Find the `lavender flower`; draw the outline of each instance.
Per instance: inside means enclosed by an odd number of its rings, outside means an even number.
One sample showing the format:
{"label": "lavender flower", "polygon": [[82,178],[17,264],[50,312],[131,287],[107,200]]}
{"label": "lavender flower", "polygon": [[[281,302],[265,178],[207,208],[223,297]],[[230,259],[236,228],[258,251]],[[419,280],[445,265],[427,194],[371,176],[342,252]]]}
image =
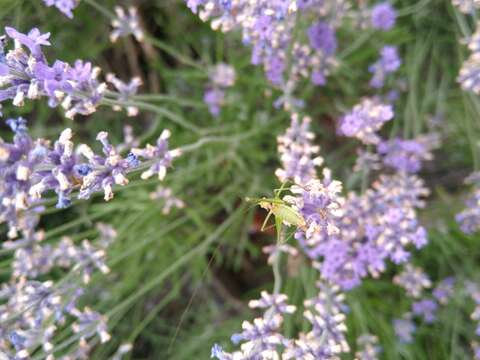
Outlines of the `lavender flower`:
{"label": "lavender flower", "polygon": [[304,184],[316,178],[316,167],[321,166],[323,162],[323,158],[318,156],[319,146],[313,145],[314,135],[310,130],[311,119],[305,116],[300,123],[299,115],[294,113],[292,116],[291,124],[284,134],[277,138],[278,146],[278,150],[283,168],[277,169],[275,173],[282,183],[290,179],[300,185]]}
{"label": "lavender flower", "polygon": [[[225,32],[236,30],[241,30],[244,43],[252,48],[252,64],[263,66],[268,79],[275,86],[285,88],[290,83],[295,83],[302,77],[311,78],[316,85],[323,85],[330,70],[335,64],[333,57],[336,47],[335,28],[346,13],[344,2],[318,1],[310,2],[290,0],[230,1],[204,0],[186,0],[187,6],[204,21],[211,19],[211,25],[214,30],[221,30]],[[296,22],[296,14],[300,11],[306,15],[311,11],[317,19],[319,13],[323,19],[312,25],[308,30],[309,44],[299,43],[294,37],[294,29]],[[288,52],[290,48],[294,49],[294,56],[290,57]],[[288,79],[285,73],[286,69],[291,69]],[[291,64],[286,62],[291,58]]]}
{"label": "lavender flower", "polygon": [[453,295],[454,293],[455,278],[453,277],[448,277],[443,280],[437,284],[437,286],[433,289],[432,294],[435,299],[442,305],[446,305],[447,303]]}
{"label": "lavender flower", "polygon": [[474,359],[476,360],[480,359],[480,345],[479,343],[474,341],[474,342],[471,343],[471,347],[473,352]]}
{"label": "lavender flower", "polygon": [[401,343],[411,343],[413,340],[413,335],[416,331],[416,327],[413,322],[409,317],[405,317],[407,318],[399,319],[395,319],[394,318],[393,323],[395,334],[399,339]]}
{"label": "lavender flower", "polygon": [[54,6],[68,17],[73,19],[73,12],[72,12],[77,6],[79,2],[79,0],[43,0],[44,4],[49,7]]}
{"label": "lavender flower", "polygon": [[[122,102],[129,102],[133,96],[137,94],[138,88],[142,85],[142,81],[139,77],[135,77],[130,80],[130,82],[126,83],[119,79],[113,74],[108,74],[106,78],[107,82],[112,84],[118,92],[118,100]],[[126,108],[128,116],[136,116],[139,111],[137,107],[133,106],[127,106]],[[117,105],[112,107],[114,111],[119,111],[123,108]]]}
{"label": "lavender flower", "polygon": [[236,78],[236,73],[234,68],[229,65],[222,63],[218,64],[209,71],[209,78],[210,80],[204,95],[204,101],[207,105],[211,114],[216,117],[220,114],[220,110],[225,102],[225,90],[234,85]]}
{"label": "lavender flower", "polygon": [[395,276],[393,280],[394,283],[402,287],[406,290],[408,296],[415,298],[419,298],[424,288],[429,288],[431,285],[431,281],[421,268],[415,267],[410,264],[407,264],[401,273]]}
{"label": "lavender flower", "polygon": [[110,37],[111,42],[115,42],[121,37],[126,37],[133,34],[137,41],[142,42],[144,38],[144,33],[140,25],[140,24],[136,7],[129,7],[127,11],[123,8],[117,5],[115,8],[116,17],[112,20],[111,24],[113,28]]}
{"label": "lavender flower", "polygon": [[377,360],[381,352],[381,348],[378,344],[378,339],[375,335],[365,334],[357,338],[357,342],[359,349],[355,354],[355,360]]}
{"label": "lavender flower", "polygon": [[374,88],[380,88],[384,86],[385,79],[387,75],[393,73],[398,70],[402,62],[398,54],[397,47],[393,46],[384,46],[380,52],[380,56],[379,60],[370,66],[369,71],[374,75],[370,81],[370,85]]}
{"label": "lavender flower", "polygon": [[0,195],[2,199],[0,206],[0,221],[8,223],[11,233],[11,237],[16,237],[19,230],[26,231],[30,228],[28,218],[23,217],[26,209],[35,209],[37,203],[47,191],[53,190],[58,196],[57,208],[70,206],[72,191],[80,189],[78,197],[82,199],[88,198],[95,192],[103,190],[107,201],[113,197],[113,185],[124,185],[128,183],[127,174],[141,166],[139,158],[147,160],[144,165],[150,168],[141,175],[145,179],[156,173],[162,180],[174,157],[179,156],[179,150],[168,150],[168,142],[169,132],[165,131],[158,140],[156,146],[147,145],[145,149],[131,149],[132,153],[124,157],[108,142],[108,134],[104,132],[99,133],[97,139],[103,144],[103,155],[95,154],[91,148],[84,144],[80,145],[76,152],[72,140],[73,133],[70,129],[64,130],[59,139],[52,147],[48,142],[42,139],[34,140],[29,136],[23,119],[7,120],[15,134],[13,143],[0,142]]}
{"label": "lavender flower", "polygon": [[478,0],[452,0],[452,4],[456,7],[463,13],[468,14],[472,14],[476,9],[480,8],[480,1]]}
{"label": "lavender flower", "polygon": [[[105,251],[92,245],[88,240],[84,240],[80,246],[75,245],[70,238],[65,237],[57,244],[42,244],[44,232],[40,230],[27,238],[3,243],[4,247],[15,250],[12,266],[12,276],[9,283],[5,283],[0,291],[0,297],[9,299],[0,305],[0,335],[8,341],[0,341],[0,352],[10,358],[30,358],[30,352],[41,346],[48,355],[53,351],[52,341],[59,325],[63,327],[68,319],[78,319],[71,327],[81,335],[77,355],[82,351],[84,355],[90,350],[86,340],[98,334],[102,343],[111,339],[106,328],[106,319],[99,314],[87,308],[81,312],[75,305],[84,292],[77,279],[80,275],[86,284],[94,270],[98,269],[104,273],[110,271],[105,264]],[[56,266],[70,271],[71,280],[54,283],[50,281],[41,282],[34,279],[52,271]],[[106,225],[101,225],[103,233],[99,242],[100,246],[106,246],[104,236],[112,240],[115,235],[114,230]]]}
{"label": "lavender flower", "polygon": [[438,309],[438,304],[434,300],[428,299],[423,299],[412,304],[412,312],[414,315],[421,316],[425,322],[429,324],[435,321],[436,317],[436,313]]}
{"label": "lavender flower", "polygon": [[152,164],[148,170],[144,171],[141,175],[141,179],[147,179],[154,175],[158,176],[159,180],[163,180],[166,174],[167,169],[171,166],[173,159],[181,155],[180,149],[169,150],[169,144],[168,140],[171,135],[170,131],[164,130],[158,138],[155,147],[149,144],[143,149],[132,149],[132,154],[139,157],[149,160]]}
{"label": "lavender flower", "polygon": [[285,314],[290,314],[296,311],[296,307],[287,304],[287,299],[286,295],[280,294],[269,294],[263,291],[260,299],[249,301],[249,307],[254,308],[266,309],[263,317],[257,318],[251,323],[247,321],[243,322],[242,326],[243,332],[232,335],[232,342],[236,344],[242,342],[241,349],[231,354],[224,352],[219,345],[213,345],[211,357],[222,360],[237,359],[274,359],[278,357],[278,353],[287,343],[287,339],[282,336],[279,332]]}
{"label": "lavender flower", "polygon": [[77,60],[73,66],[58,60],[51,67],[47,62],[40,46],[50,46],[48,39],[51,34],[41,34],[39,30],[34,28],[27,34],[23,34],[12,28],[7,27],[6,32],[9,37],[15,40],[15,49],[11,50],[4,56],[0,56],[0,79],[2,86],[0,93],[0,102],[11,98],[14,105],[22,107],[25,98],[36,99],[44,96],[48,97],[49,105],[53,107],[60,105],[65,109],[67,117],[72,118],[76,114],[88,115],[95,111],[107,86],[97,80],[100,70],[89,63]]}
{"label": "lavender flower", "polygon": [[385,31],[390,30],[394,26],[396,18],[396,12],[392,5],[388,2],[383,2],[378,4],[377,4],[372,8],[371,13],[371,24],[373,28]]}
{"label": "lavender flower", "polygon": [[466,207],[464,210],[457,214],[455,218],[461,229],[464,233],[469,234],[474,233],[480,229],[480,173],[474,173],[466,178],[465,183],[474,185],[474,189],[467,199],[465,203]]}
{"label": "lavender flower", "polygon": [[324,22],[317,22],[311,26],[308,30],[308,35],[311,47],[316,50],[322,51],[326,55],[332,55],[335,53],[337,46],[337,42],[334,29],[328,23]]}
{"label": "lavender flower", "polygon": [[383,141],[377,144],[377,151],[383,158],[384,165],[395,169],[398,171],[403,171],[409,173],[416,173],[420,171],[423,163],[421,162],[431,160],[433,157],[431,150],[438,146],[438,139],[435,137],[421,137],[411,140],[403,140],[399,138],[394,138],[387,141]]}
{"label": "lavender flower", "polygon": [[158,200],[164,203],[162,211],[163,215],[169,214],[172,208],[183,209],[185,206],[184,202],[180,199],[174,196],[171,189],[166,187],[158,186],[155,192],[150,193],[150,199],[154,200]]}
{"label": "lavender flower", "polygon": [[480,94],[480,53],[475,53],[470,56],[462,65],[457,80],[460,83],[463,90],[470,91],[474,92],[476,94]]}
{"label": "lavender flower", "polygon": [[339,132],[343,135],[350,137],[355,137],[366,144],[376,144],[380,141],[380,137],[375,133],[380,130],[384,123],[392,119],[394,115],[393,110],[391,105],[382,104],[374,99],[369,99],[367,98],[353,108],[351,112],[342,117],[339,126]]}
{"label": "lavender flower", "polygon": [[305,225],[298,229],[295,236],[306,248],[314,248],[321,242],[333,235],[338,234],[339,230],[336,225],[336,221],[343,213],[342,205],[344,200],[339,194],[342,188],[342,184],[338,181],[332,180],[329,169],[324,169],[324,177],[323,181],[315,179],[310,181],[302,186],[295,185],[291,187],[291,191],[295,196],[288,195],[284,197],[284,201],[291,204],[293,209],[298,212],[305,221]]}
{"label": "lavender flower", "polygon": [[355,172],[361,172],[365,171],[369,172],[381,169],[380,159],[379,154],[372,152],[363,150],[360,147],[357,151],[357,156],[353,170]]}
{"label": "lavender flower", "polygon": [[98,334],[101,343],[104,343],[110,340],[111,336],[107,331],[106,318],[103,316],[87,307],[82,311],[76,309],[72,311],[72,315],[77,316],[77,320],[72,326],[73,332],[81,334],[81,338],[85,339],[91,337],[95,334]]}
{"label": "lavender flower", "polygon": [[346,309],[344,302],[344,294],[340,293],[338,287],[327,285],[322,283],[318,283],[319,293],[317,297],[305,301],[304,305],[308,309],[304,311],[304,316],[312,325],[312,329],[307,333],[301,333],[298,339],[291,341],[285,351],[283,359],[287,360],[294,359],[337,359],[343,353],[348,353],[350,349],[346,341],[345,334],[347,328],[345,324],[346,317],[344,313]]}

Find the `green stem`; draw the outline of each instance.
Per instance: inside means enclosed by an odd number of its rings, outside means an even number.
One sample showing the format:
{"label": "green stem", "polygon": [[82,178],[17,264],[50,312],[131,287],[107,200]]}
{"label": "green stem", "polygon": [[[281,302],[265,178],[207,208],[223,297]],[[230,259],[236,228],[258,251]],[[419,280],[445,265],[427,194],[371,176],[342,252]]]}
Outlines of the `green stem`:
{"label": "green stem", "polygon": [[101,5],[94,0],[83,0],[83,1],[91,6],[101,13],[103,15],[111,20],[115,19],[116,17],[116,15],[111,11],[107,8],[102,5]]}

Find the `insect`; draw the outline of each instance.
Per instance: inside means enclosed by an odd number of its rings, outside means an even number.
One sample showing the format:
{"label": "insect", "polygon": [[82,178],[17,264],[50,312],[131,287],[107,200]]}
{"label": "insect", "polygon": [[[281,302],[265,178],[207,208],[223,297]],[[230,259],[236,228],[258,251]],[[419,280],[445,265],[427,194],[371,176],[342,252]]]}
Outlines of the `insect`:
{"label": "insect", "polygon": [[269,212],[263,223],[260,231],[264,231],[267,223],[272,214],[275,216],[275,225],[277,229],[277,234],[280,231],[282,224],[293,225],[304,230],[306,227],[306,223],[301,214],[280,198],[281,193],[285,190],[285,182],[280,189],[274,190],[275,198],[246,198],[247,201],[255,203]]}

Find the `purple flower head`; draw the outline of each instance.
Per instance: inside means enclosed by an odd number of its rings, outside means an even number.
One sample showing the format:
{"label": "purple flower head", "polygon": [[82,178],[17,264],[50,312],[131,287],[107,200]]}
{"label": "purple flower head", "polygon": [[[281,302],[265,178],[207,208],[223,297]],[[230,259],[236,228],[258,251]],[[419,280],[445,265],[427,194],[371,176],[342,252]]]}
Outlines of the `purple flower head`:
{"label": "purple flower head", "polygon": [[383,163],[387,166],[396,169],[397,171],[401,171],[409,173],[416,173],[420,171],[422,166],[422,161],[432,159],[432,155],[429,150],[431,150],[420,141],[414,140],[403,140],[399,138],[395,138],[390,140],[380,142],[377,146],[377,151],[383,158]]}
{"label": "purple flower head", "polygon": [[224,90],[218,89],[210,89],[205,92],[204,97],[204,101],[207,105],[211,114],[215,117],[219,116],[221,108],[223,105],[225,101],[225,94]]}
{"label": "purple flower head", "polygon": [[79,2],[79,0],[43,0],[46,6],[50,6],[48,7],[54,6],[69,18],[73,18],[73,11],[77,6]]}
{"label": "purple flower head", "polygon": [[456,281],[454,277],[448,277],[438,283],[438,285],[433,289],[432,294],[435,299],[441,304],[443,305],[447,304],[451,297],[453,296],[455,283]]}
{"label": "purple flower head", "polygon": [[384,2],[375,5],[371,11],[371,24],[373,28],[385,31],[390,30],[394,26],[396,18],[396,12],[392,5],[388,2]]}
{"label": "purple flower head", "polygon": [[436,313],[438,309],[438,304],[434,300],[428,299],[423,299],[412,304],[412,314],[423,317],[424,321],[429,324],[435,321],[436,317]]}
{"label": "purple flower head", "polygon": [[309,39],[311,47],[316,50],[322,51],[326,55],[332,55],[335,53],[337,46],[337,42],[334,28],[326,22],[320,21],[310,27],[307,32]]}
{"label": "purple flower head", "polygon": [[380,59],[375,63],[369,67],[369,72],[373,73],[373,76],[370,82],[370,86],[374,88],[379,88],[383,87],[386,75],[395,72],[400,66],[402,62],[398,54],[397,47],[393,46],[386,46],[381,49],[380,55]]}
{"label": "purple flower head", "polygon": [[380,139],[376,132],[380,130],[384,123],[390,120],[394,117],[393,106],[380,103],[374,99],[369,99],[367,98],[353,108],[351,112],[343,116],[340,121],[339,128],[340,134],[350,137],[355,137],[366,144],[375,144],[379,143]]}
{"label": "purple flower head", "polygon": [[41,50],[41,46],[49,46],[51,45],[48,40],[51,33],[41,34],[38,28],[34,28],[30,30],[28,34],[24,34],[19,32],[15,29],[11,27],[6,27],[5,30],[8,36],[13,39],[18,41],[22,45],[28,48],[32,54],[36,58],[40,58],[44,56]]}
{"label": "purple flower head", "polygon": [[405,343],[411,343],[413,340],[413,335],[416,331],[416,327],[411,319],[405,318],[403,319],[394,319],[393,322],[394,329],[395,335],[399,338],[400,342]]}
{"label": "purple flower head", "polygon": [[408,263],[404,268],[402,272],[394,277],[393,282],[397,285],[403,287],[406,291],[408,296],[415,298],[419,298],[424,288],[429,288],[431,285],[431,281],[421,268],[415,267]]}

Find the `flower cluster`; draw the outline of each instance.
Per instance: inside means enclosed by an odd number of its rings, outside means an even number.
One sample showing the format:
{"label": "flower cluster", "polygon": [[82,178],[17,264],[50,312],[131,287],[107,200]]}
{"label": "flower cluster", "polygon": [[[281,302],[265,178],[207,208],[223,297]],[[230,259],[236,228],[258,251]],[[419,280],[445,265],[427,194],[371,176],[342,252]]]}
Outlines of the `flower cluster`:
{"label": "flower cluster", "polygon": [[220,114],[220,110],[225,101],[225,90],[235,84],[236,76],[235,69],[231,66],[223,63],[219,63],[212,68],[209,72],[209,85],[208,85],[204,95],[204,101],[208,106],[210,112],[213,116],[217,116]]}
{"label": "flower cluster", "polygon": [[423,136],[410,140],[405,140],[398,138],[393,138],[389,140],[383,141],[377,144],[377,153],[382,156],[384,165],[401,172],[416,173],[420,171],[422,166],[422,162],[432,160],[433,158],[432,150],[438,147],[439,141],[437,134],[433,133],[428,135]]}
{"label": "flower cluster", "polygon": [[304,305],[306,309],[303,316],[311,323],[312,327],[308,333],[300,333],[298,339],[291,341],[285,351],[283,359],[299,359],[303,360],[312,359],[339,359],[342,353],[348,353],[350,349],[346,341],[345,333],[347,329],[345,322],[346,317],[345,314],[347,308],[344,302],[345,298],[344,294],[340,293],[338,287],[318,282],[319,292],[315,298],[305,300]]}
{"label": "flower cluster", "polygon": [[[10,119],[8,123],[15,134],[12,143],[0,141],[0,193],[2,200],[0,207],[0,222],[8,222],[11,238],[16,237],[19,230],[26,231],[31,227],[25,214],[35,210],[36,205],[45,193],[53,190],[58,196],[57,207],[62,208],[70,205],[73,193],[78,190],[78,199],[88,199],[94,192],[103,191],[105,200],[110,200],[113,196],[113,185],[124,185],[128,183],[127,174],[135,169],[150,167],[142,174],[142,178],[148,178],[156,173],[161,180],[165,176],[167,168],[171,165],[172,159],[179,155],[179,150],[168,150],[169,131],[164,131],[155,146],[149,145],[143,149],[131,149],[130,153],[124,157],[108,142],[108,135],[105,131],[98,134],[97,140],[101,141],[103,153],[98,155],[88,145],[82,144],[75,149],[72,140],[73,134],[70,129],[64,130],[57,141],[51,146],[48,141],[41,139],[33,140],[28,134],[25,120],[21,118],[16,120]],[[143,164],[139,161],[142,158],[146,160]]]}
{"label": "flower cluster", "polygon": [[429,277],[425,274],[421,268],[415,267],[410,264],[407,264],[404,269],[401,273],[395,276],[393,282],[398,285],[404,288],[409,296],[415,298],[419,298],[424,288],[428,288],[432,285]]}
{"label": "flower cluster", "polygon": [[303,186],[294,185],[290,188],[293,196],[289,195],[285,196],[284,200],[288,203],[301,215],[305,222],[304,226],[298,228],[295,237],[310,254],[316,250],[323,243],[339,232],[337,225],[337,221],[343,214],[343,210],[342,206],[345,200],[339,195],[342,189],[342,184],[338,181],[331,179],[331,174],[329,169],[324,169],[323,173],[324,177],[323,180],[315,179],[311,180]]}
{"label": "flower cluster", "polygon": [[[88,115],[96,111],[105,96],[107,84],[98,80],[100,69],[90,63],[78,60],[72,65],[57,59],[52,65],[49,64],[42,50],[42,46],[49,46],[50,33],[42,34],[36,27],[27,34],[21,33],[10,27],[6,27],[6,35],[15,42],[15,47],[5,54],[5,41],[0,46],[0,102],[10,99],[15,106],[23,106],[25,99],[36,99],[44,97],[48,98],[48,104],[52,107],[61,106],[65,111],[66,117],[72,118],[77,114]],[[112,93],[113,100],[120,100],[115,104],[121,106],[121,102],[134,94],[140,84],[135,78],[130,84],[122,84],[115,77],[109,76],[109,80],[121,93]],[[133,109],[128,109],[131,114]]]}
{"label": "flower cluster", "polygon": [[357,343],[359,350],[355,354],[355,360],[377,360],[382,349],[378,344],[378,339],[376,336],[369,334],[365,334],[357,338]]}
{"label": "flower cluster", "polygon": [[296,184],[303,185],[316,177],[316,167],[323,165],[323,158],[317,154],[321,148],[313,144],[314,135],[310,130],[311,119],[308,117],[303,117],[300,122],[299,114],[292,114],[291,124],[284,134],[277,138],[278,146],[278,151],[283,168],[278,169],[275,173],[282,183],[292,179]]}
{"label": "flower cluster", "polygon": [[480,71],[479,73],[480,65],[480,27],[477,23],[477,27],[474,33],[467,39],[466,38],[467,45],[471,53],[467,59],[463,63],[458,75],[457,80],[460,84],[463,90],[470,91],[474,92],[476,95],[480,94]]}
{"label": "flower cluster", "polygon": [[[396,19],[396,10],[387,2],[380,3],[364,11],[352,11],[350,2],[344,0],[340,1],[268,0],[257,1],[239,0],[230,1],[207,0],[186,0],[187,6],[204,21],[211,19],[211,25],[214,30],[220,29],[225,32],[239,29],[242,33],[243,42],[252,48],[252,64],[263,65],[268,79],[273,84],[280,87],[288,87],[289,82],[297,83],[300,78],[309,78],[315,85],[325,85],[327,76],[337,65],[335,54],[337,47],[336,28],[341,24],[343,17],[350,16],[355,19],[363,17],[369,17],[368,26],[381,31],[386,31],[392,28]],[[298,13],[310,23],[306,31],[307,44],[296,37],[293,31],[296,25]],[[288,76],[284,76],[287,69],[290,70]]]}
{"label": "flower cluster", "polygon": [[428,193],[420,179],[404,174],[387,175],[381,176],[379,180],[374,183],[371,189],[359,195],[350,192],[342,209],[344,214],[335,225],[339,232],[326,241],[319,241],[316,247],[306,253],[313,259],[322,259],[317,266],[325,279],[340,285],[345,289],[349,289],[359,285],[362,278],[370,274],[376,277],[385,270],[385,260],[390,259],[397,264],[405,262],[409,259],[408,245],[412,244],[417,248],[423,247],[427,242],[426,231],[420,226],[416,217],[415,209],[424,205],[421,198]]}
{"label": "flower cluster", "polygon": [[[330,70],[335,64],[334,55],[337,45],[335,33],[335,26],[346,12],[342,10],[343,2],[325,1],[268,0],[254,1],[239,0],[233,1],[201,0],[186,0],[187,6],[203,20],[212,19],[211,25],[214,30],[220,29],[225,32],[241,29],[243,42],[252,48],[252,63],[256,65],[263,65],[268,79],[273,84],[280,87],[286,84],[285,73],[291,60],[291,70],[289,74],[294,82],[300,77],[310,77],[315,84],[323,85]],[[306,17],[310,12],[317,20],[320,15],[322,20],[316,21],[307,30],[308,43],[304,44],[294,38],[293,30],[296,24],[296,17],[299,12]],[[293,57],[289,53],[290,46],[293,52]]]}
{"label": "flower cluster", "polygon": [[[86,340],[98,334],[102,343],[110,339],[107,329],[105,317],[87,307],[81,310],[75,305],[85,291],[76,279],[80,276],[84,283],[88,282],[93,271],[97,268],[105,274],[109,271],[104,261],[106,245],[112,241],[114,230],[105,225],[101,225],[99,248],[92,245],[88,240],[84,240],[81,246],[75,245],[72,239],[65,237],[56,245],[48,244],[42,245],[43,232],[39,231],[32,237],[3,243],[5,248],[15,250],[11,280],[0,289],[0,299],[8,299],[0,305],[0,351],[11,358],[22,359],[29,358],[30,354],[40,348],[48,355],[53,349],[52,341],[58,327],[64,325],[68,319],[73,321],[72,330],[79,335],[79,349],[87,353],[91,347]],[[39,276],[49,273],[56,267],[70,271],[64,280],[57,282],[36,280]]]}
{"label": "flower cluster", "polygon": [[371,13],[371,26],[376,29],[382,30],[383,31],[387,31],[391,29],[395,24],[397,14],[395,10],[392,5],[388,2],[383,2],[378,4],[377,4],[372,8]]}
{"label": "flower cluster", "polygon": [[342,353],[346,353],[350,350],[345,337],[346,332],[344,295],[338,292],[338,287],[330,286],[319,282],[319,293],[317,297],[305,301],[304,317],[310,322],[312,327],[308,333],[300,333],[297,339],[288,339],[279,333],[284,315],[295,312],[295,307],[286,303],[287,298],[284,294],[272,295],[263,292],[260,300],[250,301],[249,306],[255,308],[262,308],[266,310],[262,318],[256,318],[253,323],[246,321],[242,324],[243,332],[232,336],[232,342],[236,344],[242,341],[241,350],[230,353],[225,352],[219,345],[214,345],[212,349],[212,357],[221,360],[262,359],[296,359],[301,360],[318,359],[322,360],[337,359]]}
{"label": "flower cluster", "polygon": [[407,313],[403,318],[393,320],[393,325],[395,334],[401,343],[411,343],[413,340],[413,336],[416,330],[416,326],[413,321],[410,314]]}
{"label": "flower cluster", "polygon": [[6,34],[15,41],[15,48],[2,56],[0,62],[0,78],[2,86],[0,93],[0,102],[11,98],[15,106],[23,106],[25,98],[36,99],[44,96],[48,97],[49,105],[53,107],[61,104],[65,110],[67,117],[72,117],[76,114],[90,115],[99,103],[106,88],[105,84],[101,83],[97,80],[99,69],[78,59],[73,66],[58,60],[50,67],[40,47],[51,45],[48,41],[50,34],[41,34],[39,30],[34,28],[27,34],[23,34],[12,28],[6,27]]}
{"label": "flower cluster", "polygon": [[243,322],[242,327],[243,331],[241,333],[232,335],[232,342],[235,344],[242,343],[241,350],[233,353],[226,353],[219,345],[215,345],[212,349],[212,357],[222,360],[259,359],[276,359],[280,350],[288,344],[288,340],[279,332],[282,324],[284,315],[295,313],[296,307],[287,304],[287,296],[282,294],[269,294],[266,292],[262,292],[260,300],[251,300],[248,307],[255,308],[265,309],[263,317],[254,319],[253,323],[246,321]]}
{"label": "flower cluster", "polygon": [[339,125],[339,133],[345,136],[357,138],[365,144],[378,144],[380,140],[379,136],[375,133],[380,130],[384,123],[390,120],[395,116],[391,105],[383,104],[375,99],[365,98],[361,103],[354,106],[352,110],[341,118]]}
{"label": "flower cluster", "polygon": [[427,275],[420,268],[416,268],[408,264],[403,272],[394,278],[394,282],[407,290],[407,295],[416,299],[412,304],[411,311],[403,314],[402,318],[398,319],[394,319],[393,324],[394,330],[396,335],[402,343],[411,343],[417,327],[414,321],[414,317],[420,318],[425,324],[432,324],[437,318],[437,313],[439,310],[439,305],[446,305],[453,295],[454,291],[455,279],[450,276],[438,282],[432,291],[431,296],[423,294],[425,289],[431,287],[431,283]]}
{"label": "flower cluster", "polygon": [[471,234],[478,231],[480,228],[480,173],[474,173],[466,179],[466,184],[473,184],[474,188],[472,192],[468,198],[465,203],[466,207],[465,209],[456,215],[456,221],[460,226],[461,230],[467,234]]}
{"label": "flower cluster", "polygon": [[380,52],[380,56],[379,60],[370,66],[369,71],[374,75],[370,81],[370,86],[374,88],[380,88],[384,85],[386,76],[397,71],[401,64],[401,60],[398,54],[397,48],[394,46],[384,46]]}

